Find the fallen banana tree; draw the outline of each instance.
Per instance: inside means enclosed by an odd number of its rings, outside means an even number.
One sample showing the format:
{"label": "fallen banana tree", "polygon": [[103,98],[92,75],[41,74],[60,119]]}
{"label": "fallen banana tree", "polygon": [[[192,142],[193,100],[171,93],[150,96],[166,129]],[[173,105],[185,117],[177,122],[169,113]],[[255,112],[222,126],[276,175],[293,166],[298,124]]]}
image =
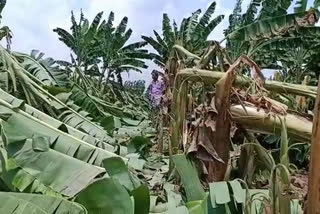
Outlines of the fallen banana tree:
{"label": "fallen banana tree", "polygon": [[312,121],[306,118],[299,115],[287,113],[287,114],[283,116],[279,116],[275,114],[271,113],[267,113],[263,110],[258,111],[256,107],[246,106],[245,105],[245,109],[242,105],[232,105],[230,108],[231,116],[232,120],[248,130],[261,133],[271,134],[275,134],[280,135],[281,129],[281,119],[279,118],[284,118],[288,133],[288,135],[301,140],[310,141],[312,133]]}
{"label": "fallen banana tree", "polygon": [[[183,147],[184,152],[195,154],[195,157],[203,163],[206,169],[207,174],[206,179],[208,182],[224,180],[227,170],[229,158],[231,131],[232,125],[231,121],[250,131],[261,133],[266,133],[280,135],[283,128],[282,121],[284,122],[289,136],[306,141],[310,141],[312,130],[312,121],[304,117],[294,113],[289,112],[287,106],[269,98],[267,89],[277,92],[313,97],[316,93],[313,87],[303,86],[293,84],[281,85],[281,83],[272,81],[265,81],[262,73],[259,67],[256,63],[246,56],[242,56],[233,64],[232,64],[226,73],[195,69],[182,69],[177,72],[173,89],[172,115],[173,119],[171,134],[171,154],[178,154],[179,148]],[[188,109],[188,94],[190,86],[196,82],[200,82],[206,85],[214,85],[215,89],[213,93],[213,97],[209,98],[210,104],[204,104],[200,109]],[[236,71],[244,64],[252,68],[254,78],[239,76]],[[196,110],[199,112],[195,115],[196,121],[188,125],[188,113]],[[238,92],[232,87],[236,87],[241,91],[246,91],[240,99]],[[241,90],[250,87],[253,89],[253,94],[249,94],[248,90]]]}
{"label": "fallen banana tree", "polygon": [[[175,81],[173,97],[173,105],[174,115],[176,119],[173,123],[172,148],[173,153],[177,153],[177,148],[179,144],[179,137],[180,133],[179,130],[182,130],[183,123],[183,119],[185,116],[187,93],[188,82],[202,82],[206,84],[214,85],[226,75],[226,73],[213,71],[190,68],[183,69],[177,73]],[[281,122],[277,115],[260,110],[259,112],[258,107],[253,106],[233,105],[230,109],[233,121],[257,132],[265,133],[278,134],[281,127]],[[296,114],[287,113],[281,117],[285,118],[289,136],[290,135],[305,140],[310,141],[312,130],[312,121],[306,118]],[[296,95],[306,96],[314,98],[318,92],[316,87],[295,84],[291,84],[274,81],[265,81],[263,86],[273,92],[284,93],[288,93]],[[254,84],[254,79],[238,75],[235,78],[233,84],[238,87],[245,86],[249,87],[250,85]]]}
{"label": "fallen banana tree", "polygon": [[[315,98],[317,94],[317,87],[304,85],[287,83],[283,82],[275,81],[265,80],[264,87],[268,90],[273,92],[297,95]],[[196,82],[203,82],[209,84],[215,84],[223,77],[225,73],[217,71],[204,70],[200,69],[192,68],[187,68],[178,72],[176,77],[178,81],[182,81],[186,80]],[[241,76],[237,76],[234,82],[235,86],[240,86],[238,87],[244,86],[248,87],[253,83],[253,79],[248,77]]]}

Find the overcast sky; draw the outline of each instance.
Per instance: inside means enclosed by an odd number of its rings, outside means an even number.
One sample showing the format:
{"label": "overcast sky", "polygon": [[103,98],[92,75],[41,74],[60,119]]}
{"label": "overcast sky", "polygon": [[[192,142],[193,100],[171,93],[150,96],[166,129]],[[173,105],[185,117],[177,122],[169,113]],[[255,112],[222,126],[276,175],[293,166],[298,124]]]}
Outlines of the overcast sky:
{"label": "overcast sky", "polygon": [[[91,21],[96,14],[101,11],[105,12],[104,16],[106,19],[110,11],[115,11],[116,24],[125,16],[129,16],[129,25],[134,31],[131,41],[136,41],[140,40],[140,35],[151,35],[154,29],[161,33],[162,13],[168,13],[171,20],[175,19],[179,24],[182,18],[188,16],[197,9],[201,8],[203,12],[213,0],[8,0],[2,15],[2,25],[8,25],[14,34],[12,46],[13,50],[29,53],[33,49],[37,49],[43,52],[48,56],[58,59],[62,59],[69,60],[70,51],[63,43],[59,41],[57,36],[52,30],[57,27],[70,28],[70,13],[72,9],[78,15],[81,8],[83,9],[85,15]],[[216,0],[217,4],[215,15],[225,14],[225,19],[214,31],[210,37],[216,40],[222,39],[223,31],[228,25],[228,17],[232,11],[236,0]],[[129,79],[150,79],[150,72],[146,71],[141,75],[131,74]],[[248,0],[244,0],[243,7],[246,7]],[[149,70],[153,68],[153,65]]]}

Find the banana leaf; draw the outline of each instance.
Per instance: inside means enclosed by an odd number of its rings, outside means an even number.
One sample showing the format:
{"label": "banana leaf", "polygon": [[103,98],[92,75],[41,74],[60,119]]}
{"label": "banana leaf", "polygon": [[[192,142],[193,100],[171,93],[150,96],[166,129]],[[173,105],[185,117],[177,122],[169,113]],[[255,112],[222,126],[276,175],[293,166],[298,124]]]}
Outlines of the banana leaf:
{"label": "banana leaf", "polygon": [[66,87],[69,82],[69,80],[68,76],[65,71],[60,70],[59,66],[58,65],[54,59],[50,58],[43,58],[44,55],[45,54],[37,50],[32,50],[30,55],[22,53],[14,52],[12,53],[14,57],[18,60],[23,67],[34,76],[40,80],[44,85],[51,85],[49,86],[56,85]]}
{"label": "banana leaf", "polygon": [[184,185],[188,201],[193,201],[202,200],[204,199],[206,195],[201,185],[196,169],[190,160],[187,160],[186,156],[184,155],[174,155],[172,158],[178,172]]}
{"label": "banana leaf", "polygon": [[16,193],[0,192],[0,198],[1,202],[0,209],[0,213],[4,213],[9,214],[13,213],[18,214],[30,213],[41,214],[43,213],[48,214],[63,214],[67,213],[74,214],[87,214],[87,211],[81,205],[74,202],[70,202],[61,198],[43,195],[33,194]]}
{"label": "banana leaf", "polygon": [[7,154],[2,156],[6,157],[5,169],[2,169],[1,179],[9,186],[13,187],[22,192],[39,193],[58,196],[59,195],[63,195],[69,197],[73,197],[82,190],[99,175],[105,173],[104,169],[84,162],[55,151],[49,147],[49,139],[44,137],[36,137],[29,138],[21,134],[18,130],[10,128],[8,129],[3,123],[2,128],[2,136],[5,140],[5,147]]}
{"label": "banana leaf", "polygon": [[28,71],[34,76],[40,80],[44,85],[57,85],[57,83],[52,75],[47,71],[45,67],[43,67],[40,63],[33,59],[29,55],[20,53],[13,53],[13,54],[24,68],[24,69]]}
{"label": "banana leaf", "polygon": [[84,190],[78,195],[75,201],[83,205],[87,209],[89,213],[107,213],[128,214],[134,214],[134,209],[133,204],[129,194],[126,190],[116,179],[110,178],[105,178],[95,182],[91,184]]}
{"label": "banana leaf", "polygon": [[0,207],[0,211],[1,213],[12,214],[20,214],[24,213],[37,214],[46,214],[46,212],[38,206],[30,202],[15,197],[10,195],[9,195],[5,197],[4,196],[0,196],[1,202]]}
{"label": "banana leaf", "polygon": [[132,176],[128,169],[128,168],[125,163],[121,158],[117,157],[114,157],[106,159],[103,162],[104,166],[109,176],[119,181],[119,183],[125,187],[128,191],[132,191],[140,186],[140,182]]}
{"label": "banana leaf", "polygon": [[110,137],[106,137],[104,138],[109,140],[104,142],[100,141],[101,140],[97,138],[80,131],[68,125],[63,123],[44,113],[36,109],[31,106],[26,104],[23,100],[18,99],[11,95],[0,89],[0,99],[1,99],[7,102],[13,106],[13,107],[17,107],[23,110],[30,115],[55,128],[65,132],[75,137],[80,140],[82,140],[95,146],[106,150],[112,152],[114,151],[114,147],[110,144],[115,144],[115,140]]}
{"label": "banana leaf", "polygon": [[20,134],[25,136],[29,138],[33,136],[42,136],[48,138],[50,144],[50,148],[62,153],[94,165],[98,166],[102,166],[102,160],[111,157],[118,156],[115,154],[107,151],[96,147],[84,141],[80,140],[53,127],[48,124],[33,117],[18,108],[14,109],[13,106],[0,99],[0,112],[8,116],[9,117],[4,118],[3,124],[7,130],[13,129],[17,130]]}
{"label": "banana leaf", "polygon": [[[40,86],[44,86],[42,82],[23,68],[23,66],[6,50],[0,45],[0,60],[3,64],[2,65],[2,69],[9,73],[10,80],[11,78],[13,92],[17,92],[18,88],[18,83],[22,87],[27,103],[33,106],[44,107],[52,116],[56,116],[54,112],[59,112],[63,115],[68,117],[67,119],[63,118],[69,122],[68,124],[73,127],[90,135],[98,138],[102,141],[107,141],[110,139],[103,128],[94,123],[86,117],[89,114],[85,112],[78,112],[69,107],[52,95],[47,91]],[[65,123],[67,121],[62,121]],[[57,119],[61,120],[61,118]]]}
{"label": "banana leaf", "polygon": [[[256,21],[256,22],[235,30],[227,36],[230,40],[249,41],[254,41],[264,39],[270,39],[270,38],[284,35],[290,31],[314,24],[318,18],[318,12],[315,10],[311,10],[306,12],[289,14],[270,18]],[[310,23],[304,20],[310,20]],[[314,18],[313,20],[311,19],[312,15]]]}

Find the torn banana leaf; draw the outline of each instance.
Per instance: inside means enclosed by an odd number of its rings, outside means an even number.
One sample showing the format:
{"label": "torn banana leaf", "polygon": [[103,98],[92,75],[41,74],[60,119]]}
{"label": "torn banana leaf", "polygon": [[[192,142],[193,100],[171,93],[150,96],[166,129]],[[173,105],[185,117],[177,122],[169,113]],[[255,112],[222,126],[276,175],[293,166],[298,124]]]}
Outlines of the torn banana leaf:
{"label": "torn banana leaf", "polygon": [[42,137],[34,137],[28,138],[24,136],[16,129],[7,129],[2,125],[2,138],[5,139],[4,145],[5,143],[6,154],[2,155],[5,157],[5,169],[2,169],[1,179],[9,186],[15,187],[17,189],[22,192],[39,193],[56,196],[63,195],[69,197],[73,197],[93,181],[97,176],[105,173],[104,169],[100,167],[94,166],[51,149],[49,143],[48,138]]}
{"label": "torn banana leaf", "polygon": [[95,146],[106,150],[112,152],[114,151],[114,146],[110,145],[115,143],[114,138],[113,140],[110,136],[109,138],[110,140],[102,142],[99,138],[94,137],[78,130],[52,117],[25,103],[23,100],[18,99],[11,95],[0,89],[0,99],[2,99],[10,104],[14,107],[20,108],[30,115],[50,125],[55,128],[65,132],[79,139],[89,143]]}
{"label": "torn banana leaf", "polygon": [[134,214],[134,209],[132,201],[129,194],[123,186],[116,180],[112,178],[105,178],[95,182],[91,184],[84,190],[78,195],[75,201],[83,205],[87,209],[89,213],[107,213],[128,214]]}
{"label": "torn banana leaf", "polygon": [[94,146],[84,141],[78,139],[55,128],[50,125],[31,116],[18,108],[15,108],[11,105],[0,99],[0,111],[3,116],[3,114],[7,115],[3,122],[3,127],[7,130],[16,130],[20,135],[24,135],[27,139],[34,136],[42,136],[48,138],[50,144],[50,148],[56,150],[56,151],[97,166],[102,166],[102,160],[109,157],[118,156],[115,154],[107,151]]}
{"label": "torn banana leaf", "polygon": [[43,195],[33,194],[16,193],[0,192],[0,201],[2,202],[0,205],[0,213],[4,213],[9,214],[13,213],[18,214],[30,213],[41,214],[43,213],[48,214],[61,214],[65,213],[80,214],[87,214],[86,209],[79,204],[74,202],[70,202],[61,198]]}

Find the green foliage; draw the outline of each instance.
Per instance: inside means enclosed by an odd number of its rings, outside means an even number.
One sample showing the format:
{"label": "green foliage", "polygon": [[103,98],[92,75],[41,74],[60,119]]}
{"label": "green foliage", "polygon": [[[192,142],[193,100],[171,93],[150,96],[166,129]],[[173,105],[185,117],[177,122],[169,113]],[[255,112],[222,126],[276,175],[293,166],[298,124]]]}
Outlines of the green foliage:
{"label": "green foliage", "polygon": [[71,55],[73,68],[77,66],[78,72],[73,72],[73,74],[80,77],[74,77],[75,80],[79,78],[86,82],[90,80],[83,80],[87,77],[80,73],[84,73],[92,77],[99,77],[98,84],[100,89],[102,81],[116,80],[122,84],[121,73],[131,71],[143,72],[140,70],[148,67],[143,60],[146,59],[151,59],[151,57],[147,50],[141,48],[147,44],[146,42],[136,42],[131,44],[127,44],[133,32],[131,29],[127,29],[128,20],[127,16],[123,18],[117,27],[113,27],[114,15],[113,11],[110,13],[107,21],[102,19],[103,12],[98,13],[90,25],[89,22],[84,16],[84,15],[81,11],[79,24],[75,19],[73,12],[72,11],[71,18],[72,25],[71,29],[71,33],[61,28],[58,28],[54,30],[59,36],[60,40],[71,49],[75,56]]}
{"label": "green foliage", "polygon": [[26,54],[20,53],[13,53],[14,55],[26,71],[30,72],[31,74],[41,81],[43,85],[50,86],[56,86],[65,87],[69,84],[68,76],[65,71],[61,70],[54,59],[50,58],[43,58],[44,55],[45,54],[37,50],[33,50],[30,55],[30,56]]}
{"label": "green foliage", "polygon": [[[87,209],[89,213],[112,213],[133,214],[134,212],[133,205],[129,194],[124,187],[120,185],[120,184],[116,179],[110,178],[105,178],[95,182],[91,184],[83,191],[77,196],[76,201],[81,204]],[[104,193],[108,192],[108,194]]]}
{"label": "green foliage", "polygon": [[308,2],[308,0],[298,0],[296,3],[296,8],[295,6],[294,11],[295,13],[302,12],[306,11]]}
{"label": "green foliage", "polygon": [[184,185],[187,197],[187,200],[190,201],[203,200],[206,196],[206,195],[201,185],[200,181],[198,177],[198,174],[194,165],[191,164],[193,163],[184,156],[186,155],[176,155],[173,157],[173,161],[178,172],[181,177],[182,181]]}
{"label": "green foliage", "polygon": [[45,214],[64,213],[66,212],[76,214],[87,214],[87,210],[79,204],[74,202],[70,202],[64,199],[56,197],[36,194],[14,193],[0,192],[0,197],[2,202],[3,202],[0,206],[0,212],[9,214],[14,213],[24,213]]}
{"label": "green foliage", "polygon": [[210,34],[219,23],[223,20],[224,16],[220,15],[212,19],[216,6],[216,2],[212,2],[209,6],[205,13],[201,17],[201,10],[199,9],[192,13],[192,15],[188,17],[183,19],[181,23],[179,28],[174,20],[172,27],[168,14],[163,14],[162,31],[162,38],[158,32],[154,31],[155,39],[151,37],[143,36],[142,35],[142,39],[152,46],[157,53],[150,55],[155,63],[164,68],[168,60],[173,53],[173,49],[174,45],[180,45],[193,53],[197,54],[202,53],[208,44],[207,39]]}
{"label": "green foliage", "polygon": [[146,88],[145,83],[145,81],[143,80],[139,80],[135,81],[127,81],[124,83],[124,87],[126,90],[131,92],[140,96],[142,96]]}
{"label": "green foliage", "polygon": [[[238,1],[233,13],[229,18],[230,27],[225,32],[227,39],[227,44],[228,52],[233,60],[237,59],[240,55],[244,54],[248,55],[264,68],[269,68],[273,69],[282,68],[298,74],[292,75],[297,78],[300,84],[302,73],[306,74],[311,66],[314,71],[316,66],[314,63],[307,66],[309,69],[299,69],[304,67],[301,63],[297,64],[297,62],[303,62],[305,64],[309,62],[310,56],[317,52],[314,48],[318,45],[318,40],[307,40],[308,37],[313,38],[317,37],[319,31],[318,27],[313,27],[314,23],[318,20],[318,11],[312,10],[306,12],[307,1],[298,1],[294,14],[287,14],[287,9],[291,4],[291,0],[275,1],[268,1],[252,0],[245,13],[241,16],[241,5],[242,1]],[[301,60],[296,60],[294,64],[292,59],[288,64],[287,60],[291,59],[295,56],[302,58]],[[306,50],[305,55],[297,55],[300,49]],[[311,58],[316,62],[315,58]],[[298,69],[301,71],[294,71]]]}
{"label": "green foliage", "polygon": [[262,7],[260,11],[259,18],[263,19],[272,17],[279,16],[287,14],[287,11],[290,6],[292,2],[292,0],[263,0],[262,3]]}
{"label": "green foliage", "polygon": [[61,41],[68,47],[72,50],[76,57],[72,56],[75,61],[75,65],[80,66],[84,65],[88,65],[94,62],[94,58],[97,53],[97,44],[94,42],[97,31],[98,26],[102,18],[103,12],[98,13],[90,25],[88,20],[84,18],[84,15],[81,10],[80,19],[78,23],[75,19],[73,11],[71,14],[71,20],[72,24],[71,29],[71,33],[61,28],[57,28],[53,30],[59,35],[59,40]]}

